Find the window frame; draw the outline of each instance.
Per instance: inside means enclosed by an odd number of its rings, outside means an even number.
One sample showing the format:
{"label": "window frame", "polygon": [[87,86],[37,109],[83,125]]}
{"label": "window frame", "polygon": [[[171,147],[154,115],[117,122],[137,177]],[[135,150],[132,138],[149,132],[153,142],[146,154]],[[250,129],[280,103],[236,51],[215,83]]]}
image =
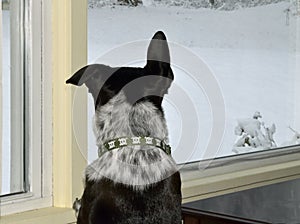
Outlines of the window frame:
{"label": "window frame", "polygon": [[[27,98],[28,93],[24,93],[26,89],[25,84],[25,77],[29,71],[30,67],[32,67],[31,58],[26,58],[28,54],[27,40],[31,38],[29,30],[24,28],[28,23],[24,18],[28,15],[26,8],[30,7],[22,0],[17,1],[11,1],[9,9],[10,13],[10,51],[11,59],[10,63],[11,67],[10,73],[11,79],[10,93],[11,101],[10,117],[11,129],[11,134],[10,138],[11,146],[10,152],[11,156],[10,167],[10,191],[14,193],[19,192],[26,189],[25,176],[27,171],[25,159],[27,159],[25,153],[27,147],[24,142],[29,140],[25,138],[25,128],[28,117],[25,118],[25,114],[29,114],[24,109],[27,103],[24,101],[29,101],[25,97]],[[15,163],[14,161],[20,161],[19,163]]]}
{"label": "window frame", "polygon": [[[35,217],[39,220],[51,217],[62,217],[58,220],[75,221],[75,216],[71,210],[74,199],[81,196],[83,191],[82,173],[87,163],[87,134],[83,134],[78,140],[73,130],[78,127],[83,133],[87,133],[87,92],[84,87],[77,89],[64,83],[70,75],[87,63],[87,0],[31,0],[32,14],[27,17],[32,26],[31,32],[32,40],[27,47],[31,48],[30,55],[36,63],[27,68],[32,71],[34,77],[40,77],[28,83],[32,89],[27,100],[33,107],[29,117],[33,118],[40,117],[41,123],[36,123],[31,118],[31,130],[29,144],[32,149],[29,155],[28,162],[30,169],[29,177],[32,177],[30,185],[31,192],[6,197],[1,199],[0,214],[6,223],[32,223]],[[34,13],[40,14],[40,20],[31,19],[37,17]],[[78,121],[75,128],[72,123],[73,120]],[[39,136],[35,139],[35,130]],[[34,179],[36,174],[40,174],[38,178]],[[29,210],[38,209],[35,211]]]}
{"label": "window frame", "polygon": [[235,192],[282,182],[295,179],[300,178],[300,145],[285,147],[274,150],[268,150],[232,156],[197,162],[184,165],[181,170],[182,184],[183,203],[185,203],[208,198],[218,196]]}
{"label": "window frame", "polygon": [[[72,208],[75,197],[82,197],[83,189],[82,175],[87,164],[87,91],[85,87],[77,88],[64,83],[70,76],[87,63],[87,0],[52,0],[52,27],[53,31],[52,42],[52,58],[53,62],[52,66],[53,98],[52,120],[53,124],[53,207],[63,207]],[[81,130],[81,137],[80,142],[75,135],[75,129]]]}
{"label": "window frame", "polygon": [[[2,25],[0,25],[0,50],[1,54],[0,55],[0,80],[2,80],[2,67],[3,61],[2,63],[3,56],[2,49],[3,45],[2,43],[3,39],[2,36],[3,32],[2,29]],[[3,116],[2,109],[3,108],[2,104],[2,99],[3,93],[2,95],[3,87],[2,82],[0,82],[0,118],[4,117]],[[0,146],[2,146],[2,138],[3,133],[2,129],[3,123],[1,118],[0,120]],[[2,166],[0,166],[0,191],[2,191]],[[2,2],[0,5],[0,24],[2,24]],[[2,148],[0,151],[0,158],[2,158]]]}
{"label": "window frame", "polygon": [[[11,150],[19,154],[20,150],[12,150],[19,146],[23,148],[24,154],[20,159],[24,160],[24,164],[20,163],[20,166],[15,167],[17,173],[20,169],[24,173],[26,182],[24,186],[25,193],[19,193],[1,197],[0,215],[5,215],[40,208],[52,206],[52,179],[51,168],[52,164],[51,157],[51,143],[52,139],[51,128],[51,124],[46,119],[49,115],[51,108],[47,104],[51,104],[51,82],[44,86],[44,80],[50,80],[46,75],[45,70],[50,68],[45,67],[45,60],[48,56],[46,51],[47,45],[43,38],[45,33],[50,31],[43,30],[45,23],[49,23],[43,14],[44,5],[42,0],[31,0],[27,1],[20,1],[21,7],[26,7],[15,9],[24,11],[19,15],[25,19],[18,25],[16,29],[24,33],[25,40],[13,48],[20,48],[24,49],[24,55],[15,57],[12,63],[12,68],[15,67],[13,63],[22,65],[12,69],[12,77],[18,77],[16,74],[23,71],[23,76],[27,77],[23,89],[25,89],[23,100],[24,98],[27,110],[24,111],[25,121],[21,126],[27,128],[24,135]],[[12,96],[12,101],[20,99],[18,94]],[[12,105],[12,108],[19,110],[23,109],[22,105],[17,108]],[[15,122],[22,122],[19,119]],[[17,155],[11,155],[17,157],[21,157]],[[26,27],[23,31],[22,26]],[[14,53],[18,50],[14,49]]]}

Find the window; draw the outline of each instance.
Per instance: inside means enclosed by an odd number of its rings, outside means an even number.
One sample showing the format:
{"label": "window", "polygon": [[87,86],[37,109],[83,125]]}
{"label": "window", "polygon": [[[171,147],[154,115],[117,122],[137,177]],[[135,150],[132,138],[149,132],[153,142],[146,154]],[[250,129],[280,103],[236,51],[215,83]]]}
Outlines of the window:
{"label": "window", "polygon": [[[86,36],[85,13],[86,1],[59,1],[26,0],[19,2],[20,8],[23,3],[24,18],[31,18],[24,21],[31,28],[24,33],[28,33],[24,48],[26,53],[26,46],[32,46],[26,62],[24,90],[24,105],[29,105],[30,111],[25,110],[25,118],[32,128],[27,143],[32,144],[23,155],[28,158],[23,166],[28,170],[22,178],[27,177],[27,189],[25,193],[1,197],[1,215],[48,206],[71,207],[73,199],[81,195],[82,187],[81,174],[86,164],[86,154],[85,149],[89,148],[89,161],[97,157],[97,151],[90,131],[90,147],[86,147],[86,140],[83,133],[79,139],[78,132],[85,133],[86,89],[74,89],[65,86],[64,81],[76,70],[86,64]],[[223,1],[181,1],[186,8],[174,8],[175,1],[161,1],[157,0],[143,1],[144,7],[125,7],[107,5],[107,1],[90,0],[89,13],[89,63],[95,62],[98,57],[100,62],[113,65],[114,61],[104,60],[103,53],[132,41],[143,39],[145,44],[157,29],[163,29],[172,45],[171,55],[177,45],[189,52],[189,56],[194,55],[200,50],[200,63],[213,77],[223,93],[224,87],[217,74],[222,70],[232,69],[231,65],[217,68],[221,64],[237,58],[235,53],[242,52],[235,70],[242,73],[246,71],[250,49],[240,47],[257,43],[249,38],[256,35],[246,36],[238,41],[230,33],[240,28],[238,13],[245,12],[244,19],[250,11],[261,11],[261,20],[255,17],[252,25],[262,21],[273,13],[264,9],[276,8],[276,17],[291,35],[282,46],[296,45],[296,53],[289,50],[291,54],[280,63],[291,63],[287,73],[291,76],[299,67],[299,30],[294,22],[297,17],[293,3],[290,11],[282,12],[290,6],[285,2],[233,11],[222,11],[222,7],[236,8],[235,3],[231,5],[220,5]],[[295,160],[285,164],[277,156],[285,157],[290,153],[300,152],[298,147],[287,149],[278,149],[271,152],[263,151],[252,154],[249,159],[248,154],[231,157],[227,157],[221,161],[216,159],[215,167],[200,173],[191,166],[190,171],[183,174],[183,196],[188,200],[201,198],[226,192],[246,188],[252,184],[265,184],[299,175],[300,166]],[[193,116],[199,120],[200,142],[196,147],[206,146],[204,138],[208,141],[212,120],[208,101],[203,91],[194,82],[184,68],[189,63],[181,58],[181,63],[173,64],[177,77],[175,86],[184,91],[196,90],[194,96],[186,95],[195,107]],[[180,129],[181,118],[193,120],[192,117],[176,104],[172,104],[172,92],[165,103],[167,119],[170,130]],[[203,151],[193,150],[183,161],[179,150],[176,156],[178,163],[202,159]],[[289,101],[297,114],[299,107],[296,99],[300,94],[296,87],[300,77],[294,77],[293,96]],[[270,158],[274,157],[271,164],[260,175],[249,161],[255,161],[256,168]],[[141,49],[141,59],[126,61],[130,65],[142,65],[146,49]],[[171,145],[176,149],[178,144],[177,137],[182,135],[175,130],[171,135]],[[234,137],[234,130],[238,117],[234,118],[227,133]],[[287,124],[298,131],[297,115],[292,115],[295,125]],[[222,29],[221,21],[232,25],[231,30]],[[215,20],[211,17],[204,17],[211,13],[222,16]],[[203,40],[194,30],[203,32],[206,36]],[[192,100],[202,100],[200,104],[195,106]],[[198,15],[204,15],[203,20],[194,20]],[[255,111],[251,110],[251,114],[245,113],[244,117],[251,117]],[[228,173],[238,170],[243,170],[237,175]],[[199,5],[207,3],[206,9],[200,9]],[[28,139],[26,125],[23,138]],[[224,52],[230,49],[232,54],[228,54],[224,57]],[[46,67],[53,63],[53,72]],[[272,31],[274,26],[271,22],[268,32]],[[237,16],[235,21],[230,20],[229,16]],[[257,62],[256,56],[261,54],[254,54],[253,63]],[[52,51],[50,58],[47,54],[49,47]],[[261,111],[263,118],[271,118]],[[207,185],[199,190],[201,182]],[[226,95],[222,95],[227,109],[226,99]],[[93,106],[89,106],[89,113],[93,112]],[[230,48],[235,46],[242,48],[234,50]],[[233,176],[240,181],[231,181]],[[239,167],[236,164],[237,157],[240,162]],[[91,125],[91,117],[86,121]],[[234,155],[231,147],[228,152]],[[2,51],[4,48],[4,40],[2,40]],[[31,117],[36,118],[33,125]],[[7,10],[3,6],[2,14]],[[290,130],[286,126],[287,136]],[[0,179],[4,179],[2,170]],[[51,167],[53,157],[53,174]],[[169,4],[168,8],[161,4]],[[186,81],[185,86],[180,80]],[[50,41],[53,46],[47,46]],[[220,120],[224,123],[230,120]],[[1,166],[3,159],[3,152],[1,158]],[[74,219],[72,212],[70,220]],[[271,32],[270,36],[277,36]],[[262,43],[269,43],[268,39]],[[223,152],[217,156],[224,156]],[[231,82],[230,78],[224,81]],[[38,94],[29,94],[33,91]],[[269,123],[275,122],[272,118]],[[263,161],[257,158],[266,158]],[[294,159],[299,159],[298,154]],[[221,30],[225,33],[216,32]],[[235,142],[231,141],[230,146]]]}
{"label": "window", "polygon": [[[145,62],[145,55],[147,44],[154,33],[158,30],[163,30],[168,38],[175,79],[164,102],[165,114],[166,115],[173,155],[178,164],[184,165],[182,171],[184,200],[192,200],[276,182],[299,176],[299,140],[300,127],[299,112],[299,31],[299,1],[184,1],[139,1],[137,8],[128,1],[107,1],[89,0],[89,63],[103,63],[112,66],[143,66]],[[89,100],[89,161],[97,158],[97,150],[92,130],[93,102]]]}
{"label": "window", "polygon": [[3,143],[2,147],[3,161],[3,168],[2,195],[24,192],[26,188],[25,173],[25,158],[23,142],[24,142],[24,112],[23,108],[25,92],[24,83],[24,69],[22,61],[24,60],[24,52],[23,48],[24,44],[24,38],[22,38],[23,31],[21,26],[20,19],[22,16],[21,7],[17,1],[11,2],[3,1],[3,38],[3,73],[2,77],[3,89],[2,95],[3,107],[3,119],[2,117],[3,125]]}
{"label": "window", "polygon": [[[275,2],[263,1],[258,2],[248,1],[239,2],[211,1],[175,1],[141,1],[144,7],[130,7],[115,3],[94,0],[90,2],[89,15],[89,62],[109,63],[113,65],[117,59],[106,60],[111,52],[124,49],[128,51],[128,56],[132,55],[124,46],[135,45],[131,43],[136,40],[136,46],[142,40],[150,39],[154,32],[158,30],[164,30],[170,43],[171,60],[175,76],[175,82],[172,86],[165,100],[164,105],[170,132],[170,138],[173,149],[173,155],[179,164],[212,158],[228,156],[299,144],[300,132],[299,120],[297,116],[298,101],[296,83],[298,83],[297,56],[296,48],[299,44],[297,33],[297,23],[299,16],[297,1],[288,2],[279,0]],[[92,132],[90,132],[90,159],[95,158],[96,147]],[[126,65],[138,65],[143,66],[145,58],[142,53],[140,60],[132,62],[129,56]],[[92,103],[89,111],[93,111]]]}
{"label": "window", "polygon": [[[24,82],[22,61],[23,53],[21,36],[22,30],[20,24],[16,21],[20,20],[21,14],[19,5],[14,2],[15,5],[11,4],[7,1],[2,1],[3,17],[3,57],[2,83],[3,85],[2,94],[3,107],[2,105],[3,117],[2,119],[3,123],[3,137],[2,135],[3,143],[2,147],[3,161],[2,165],[3,167],[2,188],[1,195],[22,192],[25,190],[24,171],[25,169],[23,149],[23,110],[22,108],[24,96]],[[11,140],[15,138],[15,142]],[[15,66],[11,66],[12,63]]]}
{"label": "window", "polygon": [[[27,189],[13,194],[2,194],[0,200],[0,208],[1,220],[5,223],[34,223],[38,222],[47,223],[57,222],[72,223],[75,219],[72,209],[72,204],[76,197],[80,197],[83,188],[81,174],[86,165],[86,118],[86,92],[84,88],[75,90],[65,84],[66,79],[79,68],[86,64],[86,27],[86,12],[87,2],[83,0],[73,1],[49,0],[9,0],[11,10],[12,5],[18,5],[23,15],[17,24],[21,27],[25,27],[23,35],[24,46],[19,49],[24,49],[24,81],[24,121],[24,135],[25,143],[22,151],[26,158],[24,166],[27,170],[24,174]],[[80,130],[82,134],[80,138],[76,138],[73,133]],[[4,155],[0,154],[1,169]],[[5,215],[29,211],[11,216]],[[12,67],[17,65],[11,63]],[[3,32],[0,37],[4,36]]]}
{"label": "window", "polygon": [[49,174],[49,170],[51,162],[51,157],[48,150],[50,145],[44,144],[50,140],[42,140],[46,137],[49,138],[49,133],[45,128],[49,124],[43,121],[47,113],[45,104],[49,92],[45,91],[50,87],[44,87],[49,84],[41,82],[46,79],[45,76],[42,56],[44,49],[42,42],[43,33],[42,26],[42,1],[22,0],[2,0],[2,7],[1,11],[2,21],[2,47],[1,51],[2,55],[1,79],[2,87],[2,107],[0,108],[2,113],[1,122],[2,142],[0,158],[2,168],[0,174],[0,186],[1,214],[7,214],[34,208],[39,208],[52,205],[51,190],[51,177]]}

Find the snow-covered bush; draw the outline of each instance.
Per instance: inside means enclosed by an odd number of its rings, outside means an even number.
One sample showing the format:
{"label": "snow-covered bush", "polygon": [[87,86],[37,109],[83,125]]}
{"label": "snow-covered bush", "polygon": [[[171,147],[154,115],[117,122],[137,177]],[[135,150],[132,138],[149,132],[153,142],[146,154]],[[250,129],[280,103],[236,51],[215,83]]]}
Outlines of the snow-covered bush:
{"label": "snow-covered bush", "polygon": [[200,1],[194,0],[152,0],[156,3],[158,3],[172,6],[181,6],[195,8],[212,8],[222,10],[234,10],[240,8],[254,7],[257,6],[264,5],[281,2],[285,1],[289,1],[287,0],[229,0],[231,1],[225,0],[198,0]]}
{"label": "snow-covered bush", "polygon": [[265,123],[261,120],[262,116],[261,116],[260,112],[255,112],[252,118],[239,119],[238,124],[235,129],[235,133],[238,137],[233,147],[233,152],[238,153],[248,152],[250,151],[268,149],[273,148],[277,146],[274,140],[273,136],[276,130],[275,124],[273,124],[269,127],[265,126]]}
{"label": "snow-covered bush", "polygon": [[300,144],[300,132],[297,131],[290,127],[289,128],[294,134],[291,139],[281,144],[283,145],[280,146],[287,146],[296,145]]}
{"label": "snow-covered bush", "polygon": [[89,7],[93,8],[96,7],[112,6],[117,5],[138,6],[136,5],[142,4],[142,0],[89,0]]}

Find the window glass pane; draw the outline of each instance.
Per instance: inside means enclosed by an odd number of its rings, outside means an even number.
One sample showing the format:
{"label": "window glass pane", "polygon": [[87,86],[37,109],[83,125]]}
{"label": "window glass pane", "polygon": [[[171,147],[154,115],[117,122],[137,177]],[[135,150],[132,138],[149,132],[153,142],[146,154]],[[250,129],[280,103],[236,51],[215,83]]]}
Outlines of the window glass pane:
{"label": "window glass pane", "polygon": [[[113,1],[89,0],[89,63],[99,62],[105,64],[103,55],[108,55],[113,50],[123,50],[122,46],[142,40],[149,40],[156,31],[163,30],[168,38],[171,52],[171,61],[174,72],[175,80],[164,102],[165,113],[169,129],[170,141],[173,151],[173,155],[178,163],[183,163],[207,158],[227,156],[276,148],[291,145],[300,144],[300,126],[296,111],[299,106],[299,97],[296,86],[299,85],[297,58],[299,51],[299,36],[297,36],[297,26],[299,30],[299,1],[287,1],[283,0],[269,1],[226,1],[222,0],[208,1],[162,1],[158,0],[126,1]],[[89,160],[97,158],[97,149],[91,126],[94,104],[90,96],[89,117]],[[124,63],[131,66],[144,66],[147,44],[139,61],[132,61],[130,49],[128,51],[128,60]],[[223,98],[222,102],[215,100],[220,94]],[[116,66],[111,59],[109,65]],[[180,58],[180,54],[188,56]],[[194,63],[188,64],[195,59]]]}
{"label": "window glass pane", "polygon": [[2,81],[2,147],[2,156],[1,161],[2,171],[0,174],[1,179],[0,196],[22,192],[24,191],[24,162],[23,133],[23,88],[22,90],[23,82],[22,44],[22,28],[20,20],[22,13],[21,1],[13,0],[2,0]]}
{"label": "window glass pane", "polygon": [[2,126],[3,130],[2,131],[3,135],[2,140],[2,183],[1,194],[10,193],[10,18],[9,5],[7,1],[2,1],[2,35],[3,33],[2,40],[2,117]]}

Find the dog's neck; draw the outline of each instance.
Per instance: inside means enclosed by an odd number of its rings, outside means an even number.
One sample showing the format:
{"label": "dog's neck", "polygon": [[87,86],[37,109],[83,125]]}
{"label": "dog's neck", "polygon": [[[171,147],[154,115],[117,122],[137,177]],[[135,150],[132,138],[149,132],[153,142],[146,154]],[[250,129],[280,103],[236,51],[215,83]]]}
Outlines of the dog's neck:
{"label": "dog's neck", "polygon": [[108,150],[104,147],[104,143],[111,140],[122,137],[146,136],[155,137],[160,139],[168,143],[168,133],[165,120],[163,115],[161,111],[156,108],[151,102],[141,102],[134,105],[130,105],[126,99],[125,95],[122,91],[113,98],[105,105],[97,108],[95,113],[94,120],[94,135],[95,133],[98,149],[99,157]]}
{"label": "dog's neck", "polygon": [[161,149],[154,146],[141,145],[127,146],[108,151],[103,144],[110,140],[127,136],[150,136],[158,138],[168,143],[168,135],[165,120],[161,111],[157,109],[151,102],[142,102],[135,105],[131,105],[127,102],[124,94],[121,92],[113,98],[105,105],[97,109],[94,118],[94,131],[97,138],[97,144],[99,148],[99,158],[89,165],[86,170],[86,177],[92,181],[97,181],[103,178],[107,178],[116,183],[120,183],[136,190],[142,191],[151,185],[165,179],[173,174],[178,170],[175,162],[171,156],[167,154]]}

